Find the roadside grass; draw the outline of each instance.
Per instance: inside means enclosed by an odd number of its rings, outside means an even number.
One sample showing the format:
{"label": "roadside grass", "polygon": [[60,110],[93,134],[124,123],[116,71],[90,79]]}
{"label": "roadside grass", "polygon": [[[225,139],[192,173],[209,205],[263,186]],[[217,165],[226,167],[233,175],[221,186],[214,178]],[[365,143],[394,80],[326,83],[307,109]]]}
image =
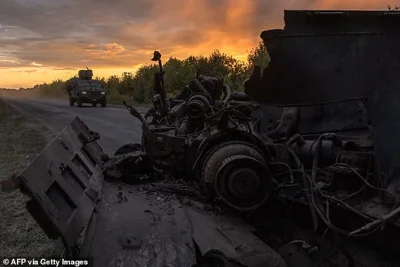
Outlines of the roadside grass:
{"label": "roadside grass", "polygon": [[[48,239],[41,229],[30,215],[25,208],[26,197],[17,190],[13,192],[0,192],[0,256],[13,257],[43,257],[51,255],[56,241]],[[0,98],[0,180],[8,179],[11,175],[21,173],[24,169],[46,145],[46,136],[38,130],[40,126],[34,124],[18,114],[2,100]]]}

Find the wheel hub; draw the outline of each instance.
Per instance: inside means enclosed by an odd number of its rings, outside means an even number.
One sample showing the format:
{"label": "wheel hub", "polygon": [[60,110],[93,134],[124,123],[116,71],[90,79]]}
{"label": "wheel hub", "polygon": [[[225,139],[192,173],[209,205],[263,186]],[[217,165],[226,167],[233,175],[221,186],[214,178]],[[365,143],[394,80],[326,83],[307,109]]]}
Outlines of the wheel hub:
{"label": "wheel hub", "polygon": [[214,186],[217,193],[223,201],[232,207],[242,211],[254,209],[264,203],[270,192],[270,176],[267,167],[262,163],[256,159],[249,156],[241,155],[235,155],[224,160],[221,166],[218,170]]}
{"label": "wheel hub", "polygon": [[236,198],[240,199],[244,199],[249,197],[257,193],[258,187],[260,183],[258,174],[254,171],[250,169],[246,168],[240,168],[233,170],[229,176],[228,185],[229,192]]}

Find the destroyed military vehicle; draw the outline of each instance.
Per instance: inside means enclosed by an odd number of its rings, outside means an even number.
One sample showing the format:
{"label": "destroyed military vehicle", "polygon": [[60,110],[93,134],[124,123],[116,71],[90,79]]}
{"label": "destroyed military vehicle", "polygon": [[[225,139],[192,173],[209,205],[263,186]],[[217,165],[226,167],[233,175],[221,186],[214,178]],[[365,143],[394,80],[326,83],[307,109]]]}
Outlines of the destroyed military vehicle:
{"label": "destroyed military vehicle", "polygon": [[400,29],[400,13],[364,11],[285,11],[285,29],[262,32],[261,36],[270,53],[271,63],[262,71],[257,65],[245,85],[245,92],[233,92],[221,77],[196,75],[176,98],[168,100],[165,93],[161,54],[156,51],[153,60],[159,63],[160,71],[154,74],[154,106],[144,117],[126,102],[127,111],[142,122],[143,137],[140,143],[130,143],[118,149],[114,155],[106,155],[95,141],[101,136],[91,132],[78,117],[14,180],[31,199],[27,204],[27,209],[50,238],[60,238],[64,243],[65,255],[72,258],[90,256],[95,266],[284,266],[292,267],[331,266],[400,266],[399,189],[398,124],[394,116],[399,113],[398,72]]}
{"label": "destroyed military vehicle", "polygon": [[70,106],[72,106],[76,103],[78,107],[82,107],[84,103],[89,103],[94,107],[98,104],[100,104],[102,108],[107,106],[107,93],[103,85],[100,81],[92,79],[93,75],[92,70],[79,70],[78,74],[78,78],[73,78],[67,81],[66,85],[66,89],[68,93]]}

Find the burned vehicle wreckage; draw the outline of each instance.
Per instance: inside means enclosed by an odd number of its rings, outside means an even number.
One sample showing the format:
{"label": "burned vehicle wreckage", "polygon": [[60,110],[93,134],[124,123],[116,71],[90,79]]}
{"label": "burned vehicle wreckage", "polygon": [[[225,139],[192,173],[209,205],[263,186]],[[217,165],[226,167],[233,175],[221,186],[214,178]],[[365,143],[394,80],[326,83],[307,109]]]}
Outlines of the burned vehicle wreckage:
{"label": "burned vehicle wreckage", "polygon": [[258,66],[245,84],[245,93],[232,91],[222,78],[197,75],[176,98],[167,100],[160,54],[155,51],[153,60],[159,62],[160,72],[155,74],[154,106],[144,117],[125,102],[128,111],[142,122],[142,144],[128,144],[117,150],[113,156],[105,155],[96,141],[98,137],[78,117],[52,142],[18,178],[21,189],[31,197],[26,207],[50,238],[62,238],[68,257],[93,256],[94,266],[399,266],[399,212],[398,125],[394,117],[398,109],[398,42],[400,35],[399,13],[371,11],[285,11],[285,29],[265,31],[261,36],[269,51],[271,62],[263,72]]}

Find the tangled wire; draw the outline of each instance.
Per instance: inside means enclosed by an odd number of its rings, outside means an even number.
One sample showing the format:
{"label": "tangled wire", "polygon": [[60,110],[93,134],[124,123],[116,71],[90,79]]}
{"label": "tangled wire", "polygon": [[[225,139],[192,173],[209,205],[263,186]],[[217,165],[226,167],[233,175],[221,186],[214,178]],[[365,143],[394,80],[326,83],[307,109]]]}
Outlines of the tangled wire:
{"label": "tangled wire", "polygon": [[[318,228],[319,219],[325,224],[328,229],[347,237],[356,236],[362,236],[369,235],[383,227],[386,221],[394,217],[400,213],[400,207],[394,208],[390,213],[375,220],[371,217],[359,211],[348,204],[345,201],[355,196],[367,188],[388,194],[393,200],[390,204],[396,204],[396,199],[390,192],[385,189],[376,187],[371,184],[368,179],[362,176],[356,168],[344,163],[336,163],[328,167],[328,169],[344,170],[352,173],[361,180],[363,184],[360,189],[342,199],[336,197],[323,190],[317,183],[317,176],[319,159],[322,140],[327,139],[334,141],[338,140],[334,134],[322,134],[316,141],[316,149],[313,158],[313,162],[311,172],[311,177],[305,170],[299,158],[289,145],[296,141],[297,139],[302,137],[298,135],[293,137],[288,141],[284,147],[295,164],[295,169],[293,169],[287,164],[283,165],[289,170],[277,175],[289,174],[290,182],[281,184],[276,188],[278,189],[301,185],[298,183],[294,183],[293,173],[296,172],[301,174],[303,188],[302,191],[305,195],[308,202],[313,222],[313,229],[315,233]],[[330,207],[332,202],[338,204],[370,222],[363,226],[350,232],[334,225],[330,218]],[[322,204],[325,203],[325,208]]]}

